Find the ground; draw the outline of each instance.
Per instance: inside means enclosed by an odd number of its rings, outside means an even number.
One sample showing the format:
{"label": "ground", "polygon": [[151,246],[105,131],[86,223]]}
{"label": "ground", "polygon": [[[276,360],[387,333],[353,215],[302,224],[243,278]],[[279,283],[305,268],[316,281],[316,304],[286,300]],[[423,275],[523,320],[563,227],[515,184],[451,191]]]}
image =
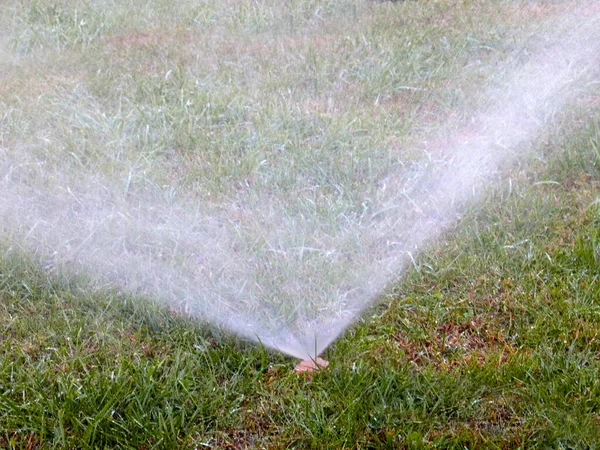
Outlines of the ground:
{"label": "ground", "polygon": [[[597,82],[581,87],[576,105],[555,120],[530,146],[528,155],[516,160],[452,226],[416,258],[411,269],[322,355],[330,364],[326,369],[307,374],[293,372],[297,361],[175,312],[154,298],[140,298],[109,287],[94,289],[47,271],[35,256],[3,239],[0,260],[0,447],[29,449],[68,448],[594,448],[600,438],[600,87]],[[277,162],[295,157],[294,171],[305,172],[318,161],[340,169],[340,177],[353,167],[338,145],[352,142],[356,166],[372,160],[381,166],[446,143],[435,130],[457,123],[454,138],[460,139],[466,117],[483,101],[476,95],[521,55],[543,21],[577,2],[491,0],[378,2],[310,0],[272,1],[145,2],[10,0],[0,5],[0,157],[26,151],[49,165],[106,173],[135,185],[179,183],[180,189],[216,201],[271,182],[286,183]],[[322,151],[300,158],[315,142]]]}

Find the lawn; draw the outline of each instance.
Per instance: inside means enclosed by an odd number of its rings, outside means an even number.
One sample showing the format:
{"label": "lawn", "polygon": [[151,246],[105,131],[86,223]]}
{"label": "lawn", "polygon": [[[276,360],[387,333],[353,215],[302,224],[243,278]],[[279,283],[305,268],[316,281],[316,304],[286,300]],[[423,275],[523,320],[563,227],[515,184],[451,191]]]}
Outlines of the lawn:
{"label": "lawn", "polygon": [[[309,231],[328,235],[337,225],[328,219],[359,212],[370,189],[389,174],[467,135],[475,112],[485,108],[490,90],[544,42],[552,19],[577,3],[546,0],[448,0],[389,2],[346,0],[239,0],[175,1],[7,0],[0,4],[0,178],[18,177],[17,185],[3,184],[0,217],[0,447],[30,449],[63,448],[449,448],[595,448],[600,439],[600,88],[597,73],[579,86],[569,107],[548,113],[541,131],[500,167],[479,195],[459,210],[459,217],[411,256],[410,265],[323,354],[330,367],[315,374],[295,374],[296,360],[227,330],[228,323],[215,324],[222,311],[190,311],[176,300],[188,290],[187,254],[156,254],[173,242],[143,230],[155,217],[133,213],[122,226],[96,233],[54,214],[69,198],[99,200],[105,184],[117,206],[151,195],[161,216],[180,198],[207,205],[209,216],[219,218],[191,244],[219,250],[230,242],[217,225],[245,221],[240,199],[263,208],[265,196],[308,217]],[[282,295],[304,295],[293,267],[259,255],[270,304],[255,310],[255,303],[239,306],[244,314],[260,316]],[[235,262],[231,275],[199,293],[243,291],[244,264]],[[333,286],[347,274],[314,256],[314,265]],[[265,324],[269,330],[278,328],[281,314],[295,319],[294,302],[284,303]],[[239,253],[254,259],[258,246],[249,224]],[[149,255],[169,261],[144,275],[148,265],[130,268]],[[176,236],[187,226],[175,213],[165,226]],[[88,269],[52,256],[54,248],[67,259],[80,258]],[[306,232],[292,220],[283,224],[289,234]],[[133,289],[131,279],[146,287],[153,276],[158,281],[149,288]],[[14,219],[29,229],[25,240]],[[111,251],[84,251],[92,244]],[[111,276],[95,278],[93,269]],[[61,189],[71,183],[81,191]]]}

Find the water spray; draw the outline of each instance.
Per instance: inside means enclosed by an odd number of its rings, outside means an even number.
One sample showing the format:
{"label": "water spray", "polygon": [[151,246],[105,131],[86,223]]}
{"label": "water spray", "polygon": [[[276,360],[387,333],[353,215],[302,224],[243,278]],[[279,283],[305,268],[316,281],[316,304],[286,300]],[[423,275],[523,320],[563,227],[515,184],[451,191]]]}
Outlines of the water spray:
{"label": "water spray", "polygon": [[[395,167],[358,192],[356,202],[339,206],[341,188],[326,196],[317,182],[303,193],[286,195],[264,189],[239,193],[238,197],[214,202],[150,183],[136,185],[96,173],[65,169],[63,158],[38,157],[34,152],[24,152],[20,146],[0,148],[0,229],[12,237],[11,244],[38,255],[48,271],[84,274],[92,284],[117,286],[135,294],[154,297],[175,308],[302,360],[296,367],[296,372],[313,372],[329,365],[318,356],[411,265],[412,257],[458,219],[466,204],[476,201],[485,186],[497,179],[501,165],[520,156],[559,111],[571,105],[579,89],[598,75],[600,52],[600,12],[594,2],[583,2],[550,24],[542,40],[503,79],[483,93],[484,105],[469,121],[470,132],[466,139],[449,139],[453,144],[428,152],[428,157]],[[449,125],[438,132],[443,137],[453,136],[455,127]],[[322,175],[322,168],[314,163],[315,179]]]}

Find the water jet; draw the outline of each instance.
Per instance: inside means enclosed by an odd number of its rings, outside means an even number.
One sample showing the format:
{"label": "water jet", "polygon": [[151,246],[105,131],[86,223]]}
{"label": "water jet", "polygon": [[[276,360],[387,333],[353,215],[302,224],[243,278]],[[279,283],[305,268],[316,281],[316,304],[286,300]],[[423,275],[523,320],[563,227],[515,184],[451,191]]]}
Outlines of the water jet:
{"label": "water jet", "polygon": [[[480,100],[458,124],[450,117],[428,133],[433,140],[444,135],[443,144],[411,149],[395,148],[385,139],[375,146],[366,138],[359,114],[347,123],[323,120],[315,115],[287,111],[295,100],[276,92],[266,100],[247,97],[238,109],[236,101],[214,112],[214,101],[193,69],[165,79],[159,95],[125,113],[111,107],[132,102],[125,97],[104,102],[80,82],[74,92],[61,91],[35,123],[49,123],[29,140],[29,130],[0,142],[0,227],[9,242],[40,256],[50,271],[86,274],[95,285],[123,287],[127,292],[151,297],[270,348],[303,360],[296,368],[299,372],[319,370],[328,364],[317,357],[363,313],[414,262],[413,257],[459,218],[466,205],[480,198],[486,184],[498,179],[503,165],[521,156],[561,110],[566,109],[585,86],[594,82],[598,66],[600,15],[593,9],[570,8],[537,34],[540,42],[531,44],[484,89]],[[218,148],[212,161],[217,169],[229,158],[232,170],[249,163],[253,168],[245,183],[226,195],[211,194],[208,187],[226,189],[207,175],[204,157],[198,159],[199,187],[195,190],[179,182],[179,162],[188,160],[188,152],[164,159],[174,166],[146,178],[146,157],[120,161],[128,147],[135,156],[154,141],[171,147],[190,146],[190,155]],[[262,104],[275,105],[258,121],[249,120],[248,112]],[[251,129],[242,149],[229,152],[243,130]],[[106,148],[115,148],[115,159],[102,160]],[[21,100],[10,115],[19,124]],[[279,126],[263,128],[270,122],[290,127],[279,135]],[[274,133],[268,141],[254,141],[267,131]],[[193,144],[206,133],[205,148]],[[86,160],[97,153],[98,167]],[[245,153],[252,154],[252,164],[244,160]],[[216,169],[215,179],[228,178]],[[29,128],[15,125],[15,133]],[[137,99],[138,86],[130,92]]]}

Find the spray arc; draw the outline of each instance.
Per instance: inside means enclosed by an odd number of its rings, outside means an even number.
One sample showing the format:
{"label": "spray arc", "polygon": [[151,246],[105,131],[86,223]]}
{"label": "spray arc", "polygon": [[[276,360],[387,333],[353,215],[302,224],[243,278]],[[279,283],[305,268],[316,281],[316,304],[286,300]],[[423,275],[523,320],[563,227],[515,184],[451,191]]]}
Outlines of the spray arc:
{"label": "spray arc", "polygon": [[[134,191],[121,182],[96,174],[64,170],[32,155],[0,153],[0,225],[21,247],[40,255],[49,270],[83,273],[96,284],[117,286],[133,293],[160,299],[179,311],[210,321],[240,335],[305,361],[301,367],[324,366],[317,357],[410,265],[412,256],[456,221],[466,204],[476,200],[485,185],[494,181],[501,166],[521,154],[544,129],[556,113],[572,103],[581,87],[598,75],[600,51],[600,12],[590,3],[582,3],[555,20],[528,54],[483,94],[482,109],[467,120],[470,133],[443,148],[429,149],[428,157],[391,169],[355,195],[359,200],[340,208],[337,191],[327,197],[316,184],[310,194],[285,197],[269,190],[241,193],[238,197],[216,204],[181,194],[174,200],[167,191],[153,185]],[[440,136],[454,136],[454,124],[439,129]]]}

